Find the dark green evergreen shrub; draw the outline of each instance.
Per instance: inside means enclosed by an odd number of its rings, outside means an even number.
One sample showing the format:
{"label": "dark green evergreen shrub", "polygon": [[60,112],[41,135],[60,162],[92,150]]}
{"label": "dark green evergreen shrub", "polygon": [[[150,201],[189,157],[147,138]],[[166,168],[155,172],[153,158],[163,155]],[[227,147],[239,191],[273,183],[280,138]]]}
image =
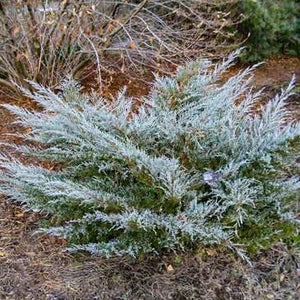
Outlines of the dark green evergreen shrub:
{"label": "dark green evergreen shrub", "polygon": [[290,115],[285,106],[293,84],[254,114],[259,106],[261,93],[253,93],[248,85],[252,69],[247,69],[221,84],[220,77],[236,58],[234,55],[216,67],[206,60],[190,63],[179,69],[174,77],[157,78],[150,95],[139,102],[126,98],[122,92],[113,103],[99,97],[83,95],[74,82],[66,82],[62,88],[63,92],[58,95],[34,83],[35,93],[23,91],[42,107],[43,111],[30,111],[16,106],[4,105],[18,117],[21,125],[32,130],[21,136],[30,144],[26,146],[11,145],[25,155],[60,164],[58,170],[49,170],[41,166],[27,165],[8,154],[0,156],[1,175],[0,190],[4,195],[50,217],[49,224],[41,230],[50,234],[67,238],[71,251],[83,250],[108,256],[128,254],[134,256],[150,252],[156,253],[164,250],[195,249],[200,246],[220,246],[238,250],[246,248],[252,252],[267,247],[280,240],[292,243],[299,242],[296,212],[300,186],[297,158],[299,147],[300,123],[289,122]]}
{"label": "dark green evergreen shrub", "polygon": [[249,34],[249,37],[247,41],[248,50],[243,57],[245,61],[258,61],[267,57],[284,53],[292,55],[300,55],[300,5],[298,0],[244,0],[238,2],[239,12],[245,14],[245,21],[238,26],[241,34],[245,37]]}

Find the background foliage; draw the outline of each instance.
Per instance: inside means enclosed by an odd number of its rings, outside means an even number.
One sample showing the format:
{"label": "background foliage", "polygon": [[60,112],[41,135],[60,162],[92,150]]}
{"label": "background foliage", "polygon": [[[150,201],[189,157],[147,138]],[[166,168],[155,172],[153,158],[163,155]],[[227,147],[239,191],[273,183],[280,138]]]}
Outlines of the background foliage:
{"label": "background foliage", "polygon": [[0,89],[13,97],[18,95],[12,81],[27,87],[26,78],[56,89],[63,78],[70,74],[78,80],[83,80],[91,74],[96,75],[99,90],[103,88],[103,72],[111,74],[117,71],[128,74],[143,74],[148,69],[164,72],[168,72],[187,59],[195,58],[200,55],[218,59],[244,43],[248,50],[243,57],[243,61],[259,61],[269,56],[284,53],[299,55],[300,36],[299,3],[294,0],[281,1],[227,0],[183,0],[161,1],[155,0],[133,1],[76,1],[72,0],[56,1],[28,0],[16,1],[1,0],[0,5]]}
{"label": "background foliage", "polygon": [[283,53],[298,56],[300,55],[300,3],[296,0],[287,0],[283,1],[279,0],[260,0],[256,1],[252,0],[247,0],[238,2],[238,11],[245,15],[245,20],[238,25],[238,30],[240,34],[245,37],[249,34],[247,41],[247,52],[244,56],[244,61],[252,62],[255,61],[260,61],[265,58]]}

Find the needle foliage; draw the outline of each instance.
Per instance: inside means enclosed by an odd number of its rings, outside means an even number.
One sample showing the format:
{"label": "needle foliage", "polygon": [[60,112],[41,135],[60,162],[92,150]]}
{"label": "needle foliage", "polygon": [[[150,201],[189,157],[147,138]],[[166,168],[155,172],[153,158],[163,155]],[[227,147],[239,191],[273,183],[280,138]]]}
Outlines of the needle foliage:
{"label": "needle foliage", "polygon": [[145,253],[156,253],[209,246],[222,246],[237,249],[244,248],[256,252],[280,240],[294,243],[299,242],[296,216],[300,185],[297,160],[300,129],[299,123],[292,121],[286,106],[286,101],[292,89],[293,82],[279,95],[265,105],[260,104],[261,92],[253,92],[250,86],[252,67],[221,82],[222,75],[234,61],[237,54],[232,55],[217,66],[206,60],[198,60],[181,67],[173,77],[157,77],[150,94],[138,102],[125,96],[124,91],[112,102],[95,95],[82,94],[74,81],[67,81],[63,84],[61,94],[56,94],[41,85],[33,84],[35,92],[23,91],[44,109],[37,111],[31,111],[17,106],[5,105],[7,109],[17,116],[19,124],[31,130],[22,135],[27,145],[9,145],[24,155],[55,164],[57,168],[50,170],[41,165],[25,164],[8,154],[2,154],[0,160],[1,168],[0,191],[12,199],[20,202],[30,209],[41,212],[48,218],[40,231],[68,239],[70,252],[81,250],[106,256],[117,255],[127,255],[138,256]]}

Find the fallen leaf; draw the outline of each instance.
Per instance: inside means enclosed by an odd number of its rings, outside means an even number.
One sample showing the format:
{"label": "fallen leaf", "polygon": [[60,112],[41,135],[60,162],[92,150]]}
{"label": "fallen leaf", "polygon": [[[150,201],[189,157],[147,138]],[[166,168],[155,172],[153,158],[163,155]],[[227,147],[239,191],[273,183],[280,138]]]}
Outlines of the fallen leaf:
{"label": "fallen leaf", "polygon": [[137,46],[135,42],[131,40],[129,43],[129,48],[132,50],[136,50],[137,48]]}
{"label": "fallen leaf", "polygon": [[10,255],[8,253],[4,251],[0,251],[0,257],[6,257]]}
{"label": "fallen leaf", "polygon": [[284,280],[285,276],[282,274],[281,273],[279,280],[280,278],[280,282],[282,282]]}
{"label": "fallen leaf", "polygon": [[20,212],[15,215],[17,218],[23,218],[24,216],[24,212]]}
{"label": "fallen leaf", "polygon": [[13,31],[13,35],[16,36],[20,33],[20,27],[18,26],[14,28]]}
{"label": "fallen leaf", "polygon": [[170,273],[174,271],[174,267],[173,269],[172,265],[168,265],[167,268],[167,272]]}
{"label": "fallen leaf", "polygon": [[208,256],[215,256],[217,253],[217,251],[213,249],[207,249],[206,252]]}

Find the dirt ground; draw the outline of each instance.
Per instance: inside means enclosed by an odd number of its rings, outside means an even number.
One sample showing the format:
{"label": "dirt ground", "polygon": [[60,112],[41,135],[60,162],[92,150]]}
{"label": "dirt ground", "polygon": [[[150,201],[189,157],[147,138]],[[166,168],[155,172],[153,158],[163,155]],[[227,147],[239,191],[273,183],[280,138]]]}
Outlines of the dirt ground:
{"label": "dirt ground", "polygon": [[[174,254],[160,257],[149,257],[136,261],[127,258],[106,260],[98,257],[84,256],[71,256],[63,252],[65,241],[45,236],[33,234],[42,216],[24,210],[3,197],[0,201],[0,299],[15,300],[30,299],[34,300],[75,299],[89,300],[96,299],[123,300],[156,299],[162,300],[225,299],[268,299],[289,300],[300,299],[300,282],[299,249],[288,249],[281,243],[255,258],[252,266],[229,254],[206,252],[202,255],[185,254],[178,256]],[[291,109],[300,116],[300,59],[285,57],[269,60],[255,72],[254,84],[256,88],[265,88],[268,98],[289,82],[293,74],[297,76],[298,94],[291,98]],[[121,86],[125,84],[129,85],[128,93],[132,96],[140,96],[149,90],[146,84],[134,80],[130,82],[124,77],[120,76],[115,78],[110,78],[107,93],[114,93]],[[1,141],[11,141],[12,137],[4,134],[21,130],[13,123],[13,117],[0,107],[0,133]],[[30,101],[23,100],[16,104],[31,107]],[[9,102],[7,98],[1,97],[0,104]],[[13,138],[17,143],[17,138]]]}

